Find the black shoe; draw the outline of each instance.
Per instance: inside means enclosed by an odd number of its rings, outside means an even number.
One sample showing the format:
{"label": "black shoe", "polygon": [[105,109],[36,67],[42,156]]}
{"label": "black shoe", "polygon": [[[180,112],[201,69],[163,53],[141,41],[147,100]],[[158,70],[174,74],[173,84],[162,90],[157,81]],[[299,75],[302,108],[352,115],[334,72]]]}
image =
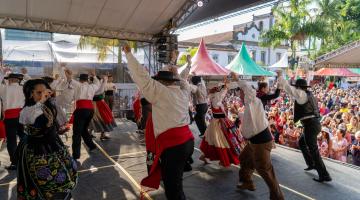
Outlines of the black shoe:
{"label": "black shoe", "polygon": [[4,168],[10,171],[11,170],[17,170],[17,166],[13,164],[10,165]]}
{"label": "black shoe", "polygon": [[324,177],[319,177],[319,179],[313,178],[314,181],[322,183],[323,182],[328,182],[332,181],[332,178],[330,176],[326,176]]}
{"label": "black shoe", "polygon": [[184,172],[187,172],[192,171],[192,166],[188,163],[186,163],[184,167]]}
{"label": "black shoe", "polygon": [[309,167],[303,170],[308,171],[315,170],[315,168],[313,167]]}

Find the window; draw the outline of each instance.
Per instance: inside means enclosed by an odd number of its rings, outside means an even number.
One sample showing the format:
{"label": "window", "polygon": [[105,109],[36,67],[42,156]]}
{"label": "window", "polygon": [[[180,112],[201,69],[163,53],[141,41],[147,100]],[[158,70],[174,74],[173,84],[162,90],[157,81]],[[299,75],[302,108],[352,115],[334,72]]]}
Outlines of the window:
{"label": "window", "polygon": [[228,55],[228,63],[232,62],[232,61],[234,58],[234,56],[232,55]]}
{"label": "window", "polygon": [[218,62],[218,54],[213,54],[212,57],[212,59],[216,62]]}
{"label": "window", "polygon": [[251,50],[250,53],[251,51],[251,55],[250,55],[252,59],[256,62],[256,50]]}
{"label": "window", "polygon": [[259,24],[259,30],[262,31],[263,29],[263,21],[260,21]]}
{"label": "window", "polygon": [[279,61],[281,59],[282,55],[281,53],[276,53],[276,61]]}
{"label": "window", "polygon": [[266,64],[266,52],[265,51],[261,51],[261,62],[264,64]]}

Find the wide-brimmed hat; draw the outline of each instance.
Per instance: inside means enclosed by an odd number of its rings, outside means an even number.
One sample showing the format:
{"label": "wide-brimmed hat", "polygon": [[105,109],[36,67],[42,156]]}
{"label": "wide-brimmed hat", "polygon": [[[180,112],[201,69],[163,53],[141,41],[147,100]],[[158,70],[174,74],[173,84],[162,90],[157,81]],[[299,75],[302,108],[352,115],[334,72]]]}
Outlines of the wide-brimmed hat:
{"label": "wide-brimmed hat", "polygon": [[297,79],[294,85],[293,83],[292,86],[299,87],[312,87],[308,85],[307,86],[307,81],[304,79]]}
{"label": "wide-brimmed hat", "polygon": [[152,77],[153,79],[157,80],[172,81],[180,81],[180,79],[176,77],[174,73],[169,71],[159,71],[156,75]]}
{"label": "wide-brimmed hat", "polygon": [[10,78],[22,80],[24,76],[22,75],[24,74],[11,73],[6,77],[3,79],[12,79]]}
{"label": "wide-brimmed hat", "polygon": [[89,79],[89,75],[87,74],[80,74],[79,77],[80,80],[88,80]]}
{"label": "wide-brimmed hat", "polygon": [[331,135],[330,129],[326,127],[324,127],[320,130],[323,132],[327,133]]}

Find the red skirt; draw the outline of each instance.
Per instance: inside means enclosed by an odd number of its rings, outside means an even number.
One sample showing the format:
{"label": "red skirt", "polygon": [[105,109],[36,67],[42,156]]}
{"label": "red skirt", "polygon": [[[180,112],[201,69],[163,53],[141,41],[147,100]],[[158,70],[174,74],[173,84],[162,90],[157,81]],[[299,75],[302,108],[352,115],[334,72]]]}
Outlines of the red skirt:
{"label": "red skirt", "polygon": [[240,133],[231,123],[228,119],[212,119],[206,131],[203,139],[200,145],[200,148],[203,153],[205,157],[213,161],[218,160],[223,167],[228,167],[232,164],[236,165],[240,164],[239,155],[240,155],[240,151],[244,142]]}
{"label": "red skirt", "polygon": [[6,134],[4,122],[1,120],[0,121],[0,139],[6,138]]}
{"label": "red skirt", "polygon": [[102,119],[105,124],[109,124],[113,123],[114,120],[112,112],[109,107],[104,100],[99,100],[101,101],[96,101],[96,106],[100,114]]}

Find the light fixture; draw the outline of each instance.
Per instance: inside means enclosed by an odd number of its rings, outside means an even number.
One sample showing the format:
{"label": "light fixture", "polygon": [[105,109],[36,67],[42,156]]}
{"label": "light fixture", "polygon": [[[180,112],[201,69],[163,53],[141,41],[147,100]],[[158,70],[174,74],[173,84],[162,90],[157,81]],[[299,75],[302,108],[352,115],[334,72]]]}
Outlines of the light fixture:
{"label": "light fixture", "polygon": [[198,7],[202,7],[204,4],[205,3],[201,0],[197,0],[197,5]]}

